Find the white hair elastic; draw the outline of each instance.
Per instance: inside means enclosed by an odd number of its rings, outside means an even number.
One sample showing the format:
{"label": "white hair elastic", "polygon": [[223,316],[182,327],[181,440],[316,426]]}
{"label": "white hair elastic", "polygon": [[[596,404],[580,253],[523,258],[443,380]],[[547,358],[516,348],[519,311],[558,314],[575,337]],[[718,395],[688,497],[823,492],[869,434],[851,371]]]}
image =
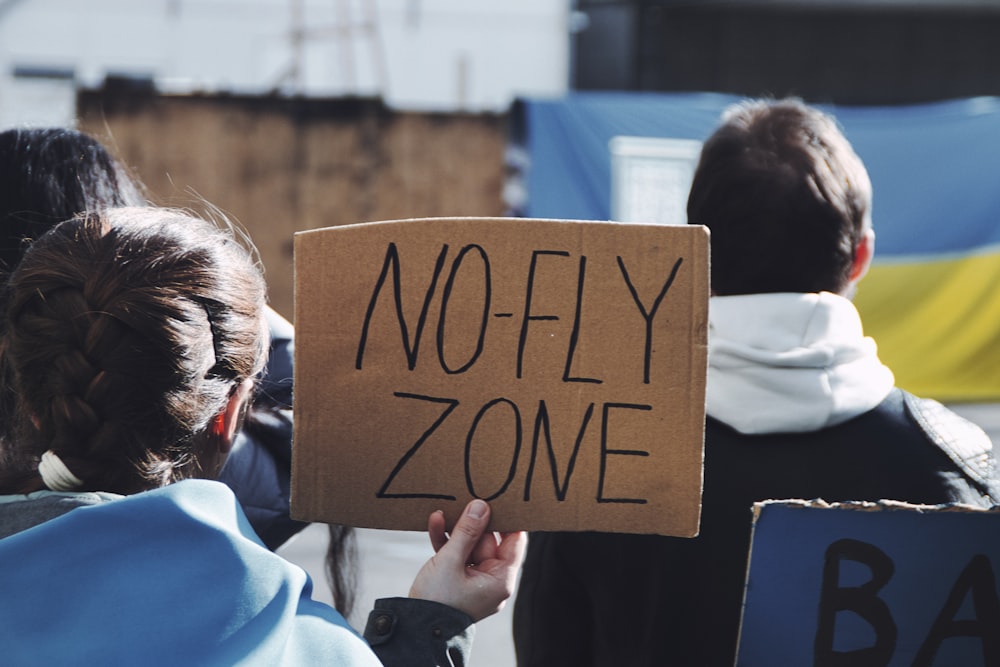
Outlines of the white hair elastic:
{"label": "white hair elastic", "polygon": [[39,475],[47,488],[53,491],[70,491],[78,489],[83,485],[83,481],[74,475],[56,453],[48,449],[42,456],[38,468]]}

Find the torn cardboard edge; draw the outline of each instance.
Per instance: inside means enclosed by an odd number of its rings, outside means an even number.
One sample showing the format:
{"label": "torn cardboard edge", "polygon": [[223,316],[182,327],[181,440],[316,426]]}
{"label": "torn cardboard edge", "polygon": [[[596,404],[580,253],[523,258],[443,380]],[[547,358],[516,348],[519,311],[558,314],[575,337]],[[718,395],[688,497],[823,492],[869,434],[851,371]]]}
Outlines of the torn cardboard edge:
{"label": "torn cardboard edge", "polygon": [[1000,537],[996,529],[1000,508],[954,503],[927,505],[888,500],[827,503],[822,500],[768,500],[754,505],[754,519],[736,664],[853,664],[869,657],[889,666],[916,664],[982,664],[1000,626],[1000,605],[995,574],[1000,562]]}
{"label": "torn cardboard edge", "polygon": [[803,509],[818,509],[864,511],[868,512],[879,511],[912,511],[920,513],[947,512],[965,512],[1000,513],[1000,506],[985,508],[969,504],[957,503],[950,503],[933,505],[908,503],[901,501],[885,499],[877,501],[851,501],[829,502],[822,499],[788,499],[782,500],[771,499],[754,503],[753,508],[753,517],[755,522],[765,508],[772,506],[780,506]]}

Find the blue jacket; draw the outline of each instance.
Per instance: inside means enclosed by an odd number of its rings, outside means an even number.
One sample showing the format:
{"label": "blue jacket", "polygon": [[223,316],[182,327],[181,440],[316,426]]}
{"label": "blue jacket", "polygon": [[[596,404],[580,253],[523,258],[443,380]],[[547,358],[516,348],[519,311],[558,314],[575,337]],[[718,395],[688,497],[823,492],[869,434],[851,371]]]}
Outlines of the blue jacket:
{"label": "blue jacket", "polygon": [[[0,660],[9,665],[304,665],[321,664],[373,666],[381,664],[366,643],[333,608],[311,600],[311,582],[305,572],[269,551],[255,536],[230,490],[214,481],[189,480],[156,490],[82,507],[0,540]],[[34,496],[4,496],[0,508],[8,514],[30,512]]]}
{"label": "blue jacket", "polygon": [[0,497],[0,664],[18,666],[131,665],[258,665],[265,667],[296,665],[459,667],[466,665],[475,628],[468,614],[435,602],[400,598],[376,600],[363,640],[332,607],[311,600],[312,582],[304,571],[268,550],[254,533],[230,489],[214,481],[187,480],[163,488],[126,497],[100,493],[57,493],[45,491],[27,495]]}

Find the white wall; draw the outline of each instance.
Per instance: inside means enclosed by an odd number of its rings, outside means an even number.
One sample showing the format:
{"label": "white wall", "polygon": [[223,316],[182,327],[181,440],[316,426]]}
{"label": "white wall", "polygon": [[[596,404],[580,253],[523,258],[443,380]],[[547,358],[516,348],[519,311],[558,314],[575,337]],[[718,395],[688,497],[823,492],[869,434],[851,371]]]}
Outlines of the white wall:
{"label": "white wall", "polygon": [[260,94],[276,90],[313,96],[381,95],[390,106],[404,110],[433,110],[503,111],[517,95],[558,96],[566,92],[569,66],[568,0],[0,0],[0,124],[33,108],[46,115],[25,85],[40,80],[13,76],[15,69],[71,71],[70,83],[86,87],[99,86],[107,74],[153,78],[161,89],[175,93],[194,90]]}

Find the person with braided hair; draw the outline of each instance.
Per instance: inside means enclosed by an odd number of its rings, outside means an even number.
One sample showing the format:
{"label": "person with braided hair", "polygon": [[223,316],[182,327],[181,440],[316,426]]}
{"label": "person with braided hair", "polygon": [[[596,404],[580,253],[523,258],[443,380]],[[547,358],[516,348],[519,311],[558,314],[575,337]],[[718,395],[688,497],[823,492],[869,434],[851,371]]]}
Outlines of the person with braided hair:
{"label": "person with braided hair", "polygon": [[[96,139],[75,129],[58,127],[12,128],[0,132],[0,276],[12,272],[30,242],[60,222],[85,211],[122,206],[146,206],[145,187]],[[261,380],[255,385],[256,394],[220,479],[234,490],[256,532],[270,549],[276,549],[307,525],[289,517],[292,418],[291,414],[294,334],[292,325],[276,312],[267,307],[266,316],[271,334],[271,350]],[[353,534],[349,527],[334,527],[338,540],[330,546],[345,562],[353,562]],[[347,610],[353,591],[343,584],[334,593],[339,606]],[[0,427],[7,422],[4,413],[10,409],[8,397],[0,396]],[[349,579],[347,573],[337,572],[339,580]]]}
{"label": "person with braided hair", "polygon": [[496,536],[488,531],[489,505],[473,500],[447,537],[442,513],[432,513],[427,526],[436,553],[415,578],[409,597],[378,600],[362,639],[332,607],[313,601],[307,573],[268,550],[250,527],[231,489],[213,479],[230,451],[268,349],[264,279],[252,256],[231,233],[205,221],[167,209],[127,207],[88,213],[61,223],[32,243],[5,286],[0,353],[6,394],[17,397],[6,465],[0,473],[0,641],[7,664],[279,665],[465,665],[475,621],[497,611],[511,594],[527,540],[522,532]]}

